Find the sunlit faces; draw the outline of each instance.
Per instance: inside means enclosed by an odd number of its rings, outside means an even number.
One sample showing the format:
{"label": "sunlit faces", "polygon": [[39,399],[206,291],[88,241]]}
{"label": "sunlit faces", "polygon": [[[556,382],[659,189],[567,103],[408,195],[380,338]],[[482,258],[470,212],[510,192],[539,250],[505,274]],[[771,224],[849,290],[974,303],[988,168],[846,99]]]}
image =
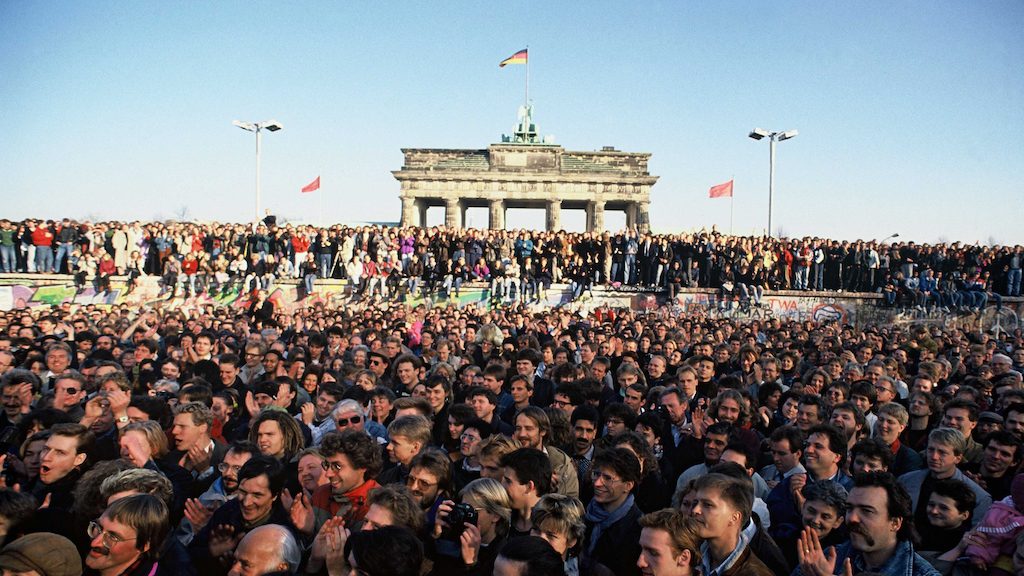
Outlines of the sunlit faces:
{"label": "sunlit faces", "polygon": [[271,420],[266,420],[261,422],[257,431],[257,445],[260,451],[263,455],[279,458],[284,455],[285,447],[285,438],[278,422]]}
{"label": "sunlit faces", "polygon": [[47,441],[41,455],[39,475],[41,481],[45,484],[52,484],[68,475],[71,471],[84,463],[87,458],[86,453],[77,453],[77,438],[69,436],[53,435]]}
{"label": "sunlit faces", "polygon": [[731,504],[722,497],[719,488],[707,488],[696,492],[695,502],[691,511],[691,515],[696,521],[699,536],[704,539],[714,539],[719,538],[731,532],[738,532],[742,518],[742,513],[734,508]]}
{"label": "sunlit faces", "polygon": [[953,447],[947,444],[930,440],[926,449],[926,463],[928,468],[934,477],[940,479],[947,478],[953,475],[957,466],[964,457],[955,453]]}
{"label": "sunlit faces", "polygon": [[833,411],[830,421],[831,424],[843,430],[848,439],[856,439],[859,427],[856,421],[855,414],[849,410],[843,409],[837,409]]}
{"label": "sunlit faces", "polygon": [[387,451],[389,456],[393,462],[407,466],[416,454],[418,454],[422,447],[420,442],[414,441],[403,435],[392,435],[387,446]]}
{"label": "sunlit faces", "polygon": [[574,438],[573,443],[577,455],[583,455],[589,451],[595,440],[597,435],[596,423],[589,420],[579,419],[573,425],[573,434]]}
{"label": "sunlit faces", "polygon": [[412,497],[420,506],[424,510],[430,508],[437,498],[439,491],[439,487],[440,479],[429,470],[422,467],[414,467],[411,471],[406,480],[406,484]]}
{"label": "sunlit faces", "polygon": [[464,457],[469,458],[475,457],[480,443],[482,439],[480,432],[476,428],[470,427],[466,427],[460,436],[460,452]]}
{"label": "sunlit faces", "polygon": [[176,449],[185,452],[189,450],[199,442],[204,441],[208,443],[207,426],[204,424],[198,426],[194,424],[192,413],[181,413],[174,417],[173,425],[171,431],[171,435],[174,440]]}
{"label": "sunlit faces", "polygon": [[1001,476],[1008,471],[1013,464],[1019,459],[1018,446],[1001,444],[998,440],[993,439],[989,439],[985,447],[982,463],[982,469],[987,475],[994,476]]}
{"label": "sunlit faces", "polygon": [[773,462],[778,470],[783,473],[787,472],[795,467],[799,463],[799,459],[802,454],[802,449],[791,450],[789,441],[784,439],[776,442],[771,442],[771,453]]}
{"label": "sunlit faces", "polygon": [[845,521],[850,534],[850,539],[853,549],[865,553],[889,549],[895,545],[896,535],[902,524],[902,518],[890,518],[888,514],[888,496],[885,488],[873,486],[869,487],[854,487],[848,495]]}
{"label": "sunlit faces", "polygon": [[853,461],[851,464],[851,474],[854,475],[862,473],[877,471],[885,471],[886,469],[881,459],[877,457],[873,457],[858,453],[854,457]]}
{"label": "sunlit faces", "polygon": [[809,436],[804,451],[804,459],[806,468],[813,473],[818,478],[828,478],[834,475],[842,456],[831,449],[829,437],[821,433],[814,433]]}
{"label": "sunlit faces", "polygon": [[354,468],[350,458],[343,452],[326,457],[322,462],[317,463],[330,485],[333,493],[338,495],[347,493],[361,485],[365,482],[366,468]]}
{"label": "sunlit faces", "polygon": [[518,414],[515,420],[515,431],[514,436],[520,442],[524,448],[531,448],[542,449],[544,434],[536,422],[531,418],[524,414]]}
{"label": "sunlit faces", "polygon": [[966,437],[970,437],[971,433],[978,422],[970,420],[970,413],[967,408],[951,407],[944,410],[941,427],[948,427],[957,429]]}
{"label": "sunlit faces", "polygon": [[268,478],[264,473],[253,478],[248,478],[241,481],[237,493],[243,519],[248,523],[252,523],[269,515],[273,504],[277,497],[271,493]]}
{"label": "sunlit faces", "polygon": [[85,565],[100,574],[119,574],[128,566],[137,560],[141,554],[149,549],[148,544],[139,550],[136,543],[137,535],[136,531],[128,525],[112,519],[104,515],[96,521],[95,528],[90,527],[89,534],[94,535],[91,539],[89,551],[85,558]]}
{"label": "sunlit faces", "polygon": [[821,500],[808,500],[804,502],[801,511],[803,526],[812,528],[817,534],[819,539],[824,539],[833,530],[839,527],[845,518],[841,511]]}
{"label": "sunlit faces", "polygon": [[720,421],[735,423],[739,420],[742,410],[742,408],[736,400],[732,398],[722,398],[719,404],[717,413],[719,422]]}
{"label": "sunlit faces", "polygon": [[956,528],[966,521],[970,515],[970,510],[960,511],[957,507],[956,501],[950,497],[941,495],[933,491],[929,498],[926,509],[928,520],[930,525],[938,528],[949,529]]}
{"label": "sunlit faces", "polygon": [[321,457],[315,454],[307,454],[299,459],[297,467],[298,480],[303,489],[310,493],[316,489],[321,483],[321,478],[324,473],[324,469],[321,463],[324,461]]}
{"label": "sunlit faces", "polygon": [[661,397],[661,406],[665,408],[673,425],[680,425],[685,423],[687,403],[684,401],[681,402],[678,394],[666,394]]}
{"label": "sunlit faces", "polygon": [[467,402],[474,411],[476,416],[486,421],[490,421],[497,406],[491,402],[486,395],[478,394],[469,398]]}
{"label": "sunlit faces", "polygon": [[532,393],[532,387],[528,386],[528,382],[522,379],[514,379],[510,386],[510,393],[514,401],[517,406],[523,406],[529,403]]}
{"label": "sunlit faces", "polygon": [[728,440],[727,435],[721,434],[710,433],[705,436],[703,450],[706,464],[711,465],[718,463],[727,444]]}

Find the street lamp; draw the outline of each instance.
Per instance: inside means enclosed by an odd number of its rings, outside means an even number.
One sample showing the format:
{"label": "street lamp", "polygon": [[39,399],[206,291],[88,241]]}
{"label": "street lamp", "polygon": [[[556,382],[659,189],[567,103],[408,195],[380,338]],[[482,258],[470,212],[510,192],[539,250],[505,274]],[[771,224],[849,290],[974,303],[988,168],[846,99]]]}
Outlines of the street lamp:
{"label": "street lamp", "polygon": [[772,217],[774,184],[775,162],[775,147],[777,141],[784,141],[796,137],[799,133],[795,129],[782,132],[778,132],[770,131],[759,128],[755,128],[747,135],[754,140],[760,140],[766,137],[770,138],[770,172],[769,195],[768,222],[768,236],[772,235]]}
{"label": "street lamp", "polygon": [[260,164],[261,140],[261,131],[266,130],[271,132],[275,132],[282,129],[284,126],[275,120],[270,120],[258,123],[244,122],[236,120],[232,123],[238,127],[256,134],[256,186],[255,209],[255,221],[258,222],[261,218],[261,187]]}

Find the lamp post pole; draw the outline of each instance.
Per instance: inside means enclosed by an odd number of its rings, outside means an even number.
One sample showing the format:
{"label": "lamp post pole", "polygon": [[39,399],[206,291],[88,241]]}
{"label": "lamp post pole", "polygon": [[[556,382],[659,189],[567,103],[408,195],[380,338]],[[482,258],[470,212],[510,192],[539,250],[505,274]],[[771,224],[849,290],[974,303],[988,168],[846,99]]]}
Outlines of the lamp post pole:
{"label": "lamp post pole", "polygon": [[283,125],[274,120],[255,123],[251,122],[244,122],[235,120],[232,124],[247,131],[254,132],[256,136],[256,182],[255,205],[255,214],[254,222],[258,222],[261,218],[261,133],[264,129],[273,132],[283,129]]}
{"label": "lamp post pole", "polygon": [[768,221],[767,235],[772,237],[773,196],[774,198],[775,172],[775,163],[776,145],[778,141],[784,141],[797,136],[798,130],[790,130],[782,132],[763,130],[765,129],[756,128],[750,132],[748,136],[755,140],[760,140],[767,137],[770,143],[770,159],[769,192]]}

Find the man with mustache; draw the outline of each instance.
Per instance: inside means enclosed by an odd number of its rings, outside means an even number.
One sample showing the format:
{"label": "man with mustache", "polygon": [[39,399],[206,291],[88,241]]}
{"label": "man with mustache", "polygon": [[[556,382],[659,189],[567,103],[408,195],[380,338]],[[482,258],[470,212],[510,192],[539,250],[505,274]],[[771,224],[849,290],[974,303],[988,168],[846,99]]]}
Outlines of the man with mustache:
{"label": "man with mustache", "polygon": [[867,572],[913,576],[940,576],[939,572],[914,551],[914,542],[917,538],[913,523],[912,507],[909,495],[889,472],[871,472],[857,476],[854,487],[849,494],[845,519],[850,535],[849,542],[833,547],[823,547],[816,531],[810,527],[805,527],[797,543],[799,565],[794,574],[798,576],[823,576]]}
{"label": "man with mustache", "polygon": [[110,504],[100,517],[89,524],[87,533],[90,540],[90,547],[84,561],[90,573],[102,576],[131,576],[152,574],[156,569],[156,562],[169,529],[168,509],[161,499],[146,493],[122,498]]}
{"label": "man with mustache", "polygon": [[238,486],[238,474],[244,464],[253,456],[259,453],[255,445],[248,441],[239,441],[230,446],[222,461],[218,466],[219,476],[214,481],[210,488],[201,494],[198,499],[191,499],[186,500],[184,513],[185,519],[174,534],[183,544],[188,545],[196,533],[204,528],[215,510],[227,501],[236,497]]}

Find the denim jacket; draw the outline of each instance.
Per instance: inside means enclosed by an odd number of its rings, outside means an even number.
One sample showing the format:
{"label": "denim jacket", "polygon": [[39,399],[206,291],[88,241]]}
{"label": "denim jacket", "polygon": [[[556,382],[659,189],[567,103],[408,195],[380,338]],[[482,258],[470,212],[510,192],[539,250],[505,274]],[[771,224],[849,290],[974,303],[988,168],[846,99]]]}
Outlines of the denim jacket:
{"label": "denim jacket", "polygon": [[[876,567],[871,571],[890,576],[942,576],[935,568],[915,552],[912,544],[908,541],[902,541],[897,544],[894,554],[881,567]],[[850,543],[847,542],[836,547],[836,561],[834,575],[842,575],[845,559],[849,556],[852,560],[853,570],[855,574],[869,570],[860,552],[853,550]],[[793,576],[802,576],[801,568],[799,566],[793,571]]]}

